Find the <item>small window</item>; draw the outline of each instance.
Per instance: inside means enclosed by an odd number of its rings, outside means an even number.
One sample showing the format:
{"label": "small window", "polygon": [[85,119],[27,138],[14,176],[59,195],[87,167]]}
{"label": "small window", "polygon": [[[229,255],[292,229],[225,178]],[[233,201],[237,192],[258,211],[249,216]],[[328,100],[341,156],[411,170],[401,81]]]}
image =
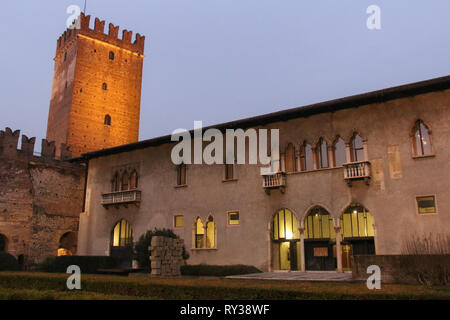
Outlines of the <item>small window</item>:
{"label": "small window", "polygon": [[111,126],[111,116],[109,115],[105,115],[104,121],[104,125]]}
{"label": "small window", "polygon": [[234,178],[234,164],[225,164],[225,180],[233,180]]}
{"label": "small window", "polygon": [[431,132],[427,126],[426,126],[422,120],[418,120],[415,125],[413,130],[414,134],[413,147],[415,156],[424,156],[433,154],[431,143]]}
{"label": "small window", "polygon": [[105,92],[107,89],[107,83],[103,83],[102,86],[102,88]]}
{"label": "small window", "polygon": [[181,164],[177,166],[177,185],[180,186],[186,185],[186,166],[185,164]]}
{"label": "small window", "polygon": [[109,54],[109,58],[110,60],[114,60],[115,56],[114,52],[110,51]]}
{"label": "small window", "polygon": [[317,156],[318,168],[328,168],[329,166],[328,147],[328,145],[326,141],[322,138],[320,138],[316,148],[318,157]]}
{"label": "small window", "polygon": [[197,219],[194,226],[194,248],[203,248],[204,246],[204,226],[200,218],[197,218]]}
{"label": "small window", "polygon": [[184,216],[182,215],[178,215],[174,216],[174,226],[175,228],[179,228],[184,227]]}
{"label": "small window", "polygon": [[366,160],[364,154],[364,150],[363,139],[358,135],[360,134],[355,133],[351,140],[351,161],[353,162],[357,162]]}
{"label": "small window", "polygon": [[69,88],[68,87],[68,82],[66,80],[65,85],[65,89]]}
{"label": "small window", "polygon": [[437,213],[435,200],[435,196],[422,196],[420,197],[416,197],[418,212],[420,214],[424,214]]}
{"label": "small window", "polygon": [[231,225],[239,225],[240,223],[239,216],[239,212],[228,212],[228,224]]}
{"label": "small window", "polygon": [[65,52],[64,57],[64,61],[68,60],[67,59],[67,52]]}
{"label": "small window", "polygon": [[333,152],[334,158],[334,167],[339,167],[346,163],[346,148],[344,140],[340,137],[335,141],[333,149],[334,153]]}
{"label": "small window", "polygon": [[215,219],[211,216],[209,216],[206,225],[206,248],[214,248],[216,247],[215,236],[215,230],[216,226],[214,220]]}

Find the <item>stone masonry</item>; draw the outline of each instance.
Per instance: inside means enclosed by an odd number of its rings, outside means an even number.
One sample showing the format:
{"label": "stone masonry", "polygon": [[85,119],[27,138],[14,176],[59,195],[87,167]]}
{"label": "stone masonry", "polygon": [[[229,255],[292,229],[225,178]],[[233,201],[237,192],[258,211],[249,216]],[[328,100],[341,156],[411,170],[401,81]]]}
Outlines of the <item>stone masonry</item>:
{"label": "stone masonry", "polygon": [[43,139],[41,153],[38,157],[34,152],[35,138],[29,138],[22,134],[21,149],[17,149],[20,133],[19,129],[13,132],[9,127],[4,131],[0,131],[0,239],[5,244],[1,249],[17,257],[22,265],[26,268],[38,263],[49,256],[55,256],[60,248],[68,250],[74,255],[77,250],[77,239],[79,215],[82,210],[83,192],[85,173],[85,167],[64,160],[70,158],[70,152],[65,146],[61,147],[61,153],[56,156],[55,151],[55,143]]}
{"label": "stone masonry", "polygon": [[149,249],[151,253],[150,257],[151,269],[151,276],[181,276],[180,268],[183,260],[182,255],[182,249],[185,242],[181,239],[177,239],[159,236],[152,237],[151,245]]}

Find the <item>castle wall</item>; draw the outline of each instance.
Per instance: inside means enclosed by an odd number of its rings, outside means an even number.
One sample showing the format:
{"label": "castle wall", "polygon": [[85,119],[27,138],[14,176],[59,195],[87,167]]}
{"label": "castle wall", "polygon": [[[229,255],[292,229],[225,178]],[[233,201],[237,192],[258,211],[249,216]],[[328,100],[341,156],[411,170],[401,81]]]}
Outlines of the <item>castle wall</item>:
{"label": "castle wall", "polygon": [[62,234],[69,232],[78,232],[79,213],[81,212],[84,186],[84,167],[55,159],[54,149],[54,143],[43,140],[42,156],[34,156],[34,138],[31,146],[23,141],[21,150],[17,150],[18,131],[16,131],[15,145],[12,143],[7,146],[14,146],[9,153],[4,153],[5,139],[11,141],[12,131],[8,129],[0,132],[4,137],[0,142],[2,152],[0,152],[0,232],[7,240],[7,251],[17,257],[23,255],[25,265],[30,266],[40,262],[48,256],[56,256]]}
{"label": "castle wall", "polygon": [[[287,184],[285,194],[273,190],[269,196],[263,191],[259,165],[237,165],[237,181],[223,182],[224,165],[187,165],[187,187],[175,187],[177,173],[170,156],[173,143],[99,157],[90,160],[87,192],[86,209],[80,218],[79,253],[83,255],[108,255],[111,242],[111,231],[117,221],[127,219],[133,228],[135,241],[150,228],[171,228],[184,239],[186,246],[190,251],[190,264],[204,263],[221,265],[232,264],[249,264],[265,270],[273,268],[272,255],[276,254],[272,248],[270,232],[273,215],[281,208],[290,208],[301,224],[311,207],[318,205],[323,206],[337,222],[348,204],[359,203],[368,209],[374,220],[376,254],[400,254],[405,241],[413,236],[433,233],[450,234],[450,182],[443,173],[449,172],[450,145],[450,89],[327,113],[271,124],[263,127],[280,129],[281,151],[291,142],[297,147],[306,140],[313,145],[321,136],[332,142],[338,134],[348,143],[355,130],[366,140],[367,155],[372,167],[372,178],[368,186],[362,181],[355,181],[350,188],[344,180],[344,168],[340,167],[287,174]],[[142,192],[140,205],[119,206],[106,208],[101,205],[102,193],[110,192],[112,178],[116,168],[128,165],[138,167],[140,177],[138,189]],[[432,127],[432,139],[435,155],[430,157],[413,158],[411,144],[411,130],[417,118],[422,120]],[[196,218],[201,217],[204,223],[210,214],[216,223],[217,247],[213,249],[194,249],[193,238],[193,228]],[[418,215],[415,203],[415,196],[434,194],[437,200],[438,214]],[[227,225],[227,211],[240,210],[240,226]],[[184,215],[184,228],[174,228],[173,220],[174,215]]]}

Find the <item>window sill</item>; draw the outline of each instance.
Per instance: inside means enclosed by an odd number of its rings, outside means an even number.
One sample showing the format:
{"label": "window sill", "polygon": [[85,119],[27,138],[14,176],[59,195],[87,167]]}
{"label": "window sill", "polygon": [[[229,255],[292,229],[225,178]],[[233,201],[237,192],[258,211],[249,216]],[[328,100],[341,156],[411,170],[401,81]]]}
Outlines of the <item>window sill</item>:
{"label": "window sill", "polygon": [[176,189],[180,188],[184,188],[188,186],[187,184],[182,184],[184,185],[175,185],[174,188]]}
{"label": "window sill", "polygon": [[438,212],[434,212],[436,213],[416,213],[416,216],[438,216]]}
{"label": "window sill", "polygon": [[239,180],[237,179],[226,179],[222,180],[223,183],[236,182]]}
{"label": "window sill", "polygon": [[436,156],[433,152],[433,154],[423,155],[413,155],[412,158],[415,159],[419,159],[434,158]]}

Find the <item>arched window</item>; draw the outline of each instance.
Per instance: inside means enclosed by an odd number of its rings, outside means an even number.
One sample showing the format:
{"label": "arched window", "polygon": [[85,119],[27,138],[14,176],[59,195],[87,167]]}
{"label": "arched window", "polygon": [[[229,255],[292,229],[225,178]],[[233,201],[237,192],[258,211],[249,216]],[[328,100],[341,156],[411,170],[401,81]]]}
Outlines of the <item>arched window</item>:
{"label": "arched window", "polygon": [[333,149],[334,159],[334,167],[339,167],[343,165],[343,164],[347,162],[346,155],[346,150],[345,141],[340,137],[338,137],[335,141]]}
{"label": "arched window", "polygon": [[285,156],[285,172],[295,172],[295,148],[292,143],[289,143],[286,149]]}
{"label": "arched window", "polygon": [[105,115],[104,121],[104,125],[111,126],[111,117],[108,113],[107,115]]}
{"label": "arched window", "polygon": [[129,177],[128,172],[125,171],[122,176],[121,183],[121,191],[125,191],[129,190]]}
{"label": "arched window", "polygon": [[129,222],[124,219],[122,219],[114,226],[112,234],[112,247],[122,247],[131,246],[133,243],[133,231]]}
{"label": "arched window", "polygon": [[102,85],[102,89],[106,91],[107,89],[107,83],[103,83]]}
{"label": "arched window", "polygon": [[200,217],[198,217],[194,225],[194,248],[203,248],[204,246],[204,227]]}
{"label": "arched window", "polygon": [[137,170],[134,170],[131,175],[130,180],[130,190],[133,190],[138,188],[138,175],[136,171]]}
{"label": "arched window", "polygon": [[366,160],[364,156],[364,148],[363,141],[359,134],[355,133],[352,138],[351,141],[351,161],[354,162],[362,161]]}
{"label": "arched window", "polygon": [[341,229],[341,233],[343,236],[343,240],[346,240],[350,238],[374,237],[373,220],[371,215],[364,207],[360,205],[355,204],[349,206],[342,215],[340,222]]}
{"label": "arched window", "polygon": [[1,234],[0,235],[0,252],[6,252],[7,246],[7,240],[5,236]]}
{"label": "arched window", "polygon": [[67,232],[61,237],[59,241],[59,245],[57,253],[57,256],[61,256],[72,255],[76,254],[77,248],[77,234],[74,232]]}
{"label": "arched window", "polygon": [[413,129],[414,135],[413,145],[414,155],[417,156],[422,156],[429,155],[433,153],[431,143],[431,132],[427,126],[426,126],[422,120],[417,120]]}
{"label": "arched window", "polygon": [[329,213],[323,208],[319,206],[317,206],[310,210],[305,220],[305,239],[335,239],[335,234],[333,220]]}
{"label": "arched window", "polygon": [[299,240],[300,238],[299,226],[298,221],[294,214],[288,209],[280,209],[275,215],[273,219],[272,234],[272,239],[276,241]]}
{"label": "arched window", "polygon": [[116,172],[113,177],[112,182],[111,180],[112,185],[111,190],[112,192],[116,192],[120,191],[120,183],[119,174]]}
{"label": "arched window", "polygon": [[328,145],[325,139],[321,138],[320,138],[316,148],[317,152],[317,167],[320,168],[328,168],[329,166],[328,147]]}
{"label": "arched window", "polygon": [[184,163],[177,166],[177,185],[180,186],[186,185],[186,166]]}
{"label": "arched window", "polygon": [[302,146],[300,156],[301,170],[304,171],[314,170],[313,159],[313,153],[311,145],[305,142],[304,142]]}
{"label": "arched window", "polygon": [[115,56],[114,52],[110,51],[109,54],[109,58],[110,60],[114,60]]}
{"label": "arched window", "polygon": [[206,248],[215,248],[215,224],[214,220],[212,216],[208,216],[208,221],[206,225],[206,234],[207,232],[206,239]]}

